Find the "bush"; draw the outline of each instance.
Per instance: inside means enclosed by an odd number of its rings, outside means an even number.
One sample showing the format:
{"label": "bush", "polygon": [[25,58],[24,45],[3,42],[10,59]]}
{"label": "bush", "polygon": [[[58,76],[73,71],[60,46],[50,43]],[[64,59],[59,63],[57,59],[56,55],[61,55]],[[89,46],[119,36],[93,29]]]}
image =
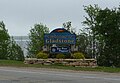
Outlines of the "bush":
{"label": "bush", "polygon": [[64,59],[65,57],[65,55],[63,54],[57,54],[56,57],[58,59]]}
{"label": "bush", "polygon": [[85,58],[83,53],[77,52],[78,53],[74,53],[72,57],[75,59],[84,59]]}
{"label": "bush", "polygon": [[65,55],[64,53],[65,59],[70,59],[71,58],[71,54],[70,53],[66,53]]}
{"label": "bush", "polygon": [[47,59],[48,58],[48,54],[41,52],[40,52],[35,56],[39,59]]}

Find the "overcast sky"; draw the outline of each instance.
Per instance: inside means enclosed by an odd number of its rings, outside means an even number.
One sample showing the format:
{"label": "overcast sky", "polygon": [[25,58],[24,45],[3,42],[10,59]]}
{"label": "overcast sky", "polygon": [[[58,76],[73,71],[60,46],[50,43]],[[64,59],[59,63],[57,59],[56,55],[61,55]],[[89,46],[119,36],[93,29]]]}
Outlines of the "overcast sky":
{"label": "overcast sky", "polygon": [[118,7],[119,5],[120,0],[0,0],[0,21],[4,21],[5,24],[7,29],[11,36],[12,35],[20,35],[18,36],[24,35],[28,35],[29,31],[34,25],[34,24],[38,23],[42,23],[48,26],[50,29],[51,30],[55,29],[57,27],[62,27],[62,25],[64,22],[71,21],[73,26],[74,27],[75,27],[77,31],[81,28],[83,27],[81,23],[84,19],[85,12],[84,11],[83,5],[87,6],[88,5],[98,4],[101,8],[110,7],[108,8]]}

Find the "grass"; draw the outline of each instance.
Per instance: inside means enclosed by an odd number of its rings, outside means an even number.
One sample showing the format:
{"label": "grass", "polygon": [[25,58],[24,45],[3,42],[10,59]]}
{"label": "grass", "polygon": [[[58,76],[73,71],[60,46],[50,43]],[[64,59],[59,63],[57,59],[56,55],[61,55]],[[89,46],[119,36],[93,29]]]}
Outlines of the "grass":
{"label": "grass", "polygon": [[48,65],[32,64],[25,64],[21,61],[7,60],[0,60],[0,66],[4,66],[15,67],[29,67],[42,68],[48,68],[61,69],[69,70],[82,71],[92,71],[103,72],[116,73],[120,73],[120,68],[105,67],[97,67],[93,68],[89,67],[78,67],[68,66],[64,66],[60,64]]}

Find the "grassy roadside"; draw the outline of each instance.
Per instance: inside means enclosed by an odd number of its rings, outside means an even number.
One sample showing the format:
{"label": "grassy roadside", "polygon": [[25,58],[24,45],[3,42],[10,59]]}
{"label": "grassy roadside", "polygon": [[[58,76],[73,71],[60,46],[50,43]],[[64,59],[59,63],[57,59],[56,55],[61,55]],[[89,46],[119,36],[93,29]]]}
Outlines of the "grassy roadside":
{"label": "grassy roadside", "polygon": [[69,66],[65,66],[58,64],[51,65],[47,65],[33,64],[25,64],[21,61],[6,60],[5,60],[0,60],[0,66],[4,67],[3,66],[17,67],[29,67],[42,68],[48,68],[61,69],[69,70],[82,71],[92,71],[103,72],[116,73],[120,73],[120,68],[116,68],[106,67],[97,67],[93,68],[89,67],[77,67]]}

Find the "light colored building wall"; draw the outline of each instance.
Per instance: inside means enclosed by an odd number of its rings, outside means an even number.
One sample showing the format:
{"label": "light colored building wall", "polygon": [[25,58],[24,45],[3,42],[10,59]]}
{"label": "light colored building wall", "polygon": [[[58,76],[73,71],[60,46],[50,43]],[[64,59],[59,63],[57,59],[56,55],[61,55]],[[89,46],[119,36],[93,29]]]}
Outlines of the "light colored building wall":
{"label": "light colored building wall", "polygon": [[16,42],[22,49],[24,53],[24,56],[27,56],[27,48],[26,50],[27,46],[27,43],[30,41],[28,36],[12,36],[13,38]]}

